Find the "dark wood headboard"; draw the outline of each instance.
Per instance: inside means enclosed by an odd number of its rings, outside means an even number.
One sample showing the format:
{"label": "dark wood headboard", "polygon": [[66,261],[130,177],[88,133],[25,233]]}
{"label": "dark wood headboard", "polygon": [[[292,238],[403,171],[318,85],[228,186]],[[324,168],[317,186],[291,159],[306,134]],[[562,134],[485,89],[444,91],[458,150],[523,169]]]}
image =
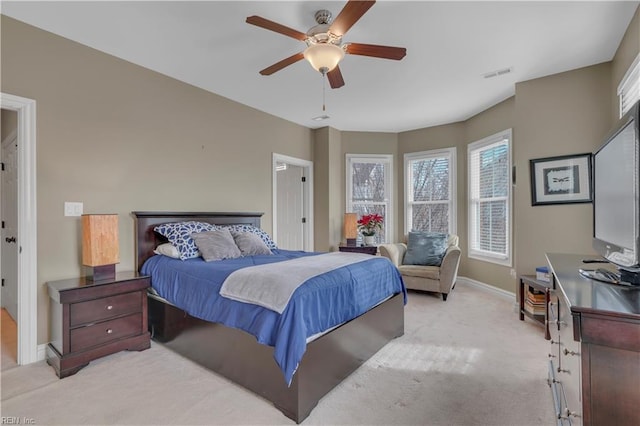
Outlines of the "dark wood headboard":
{"label": "dark wood headboard", "polygon": [[265,213],[259,212],[153,212],[135,211],[131,213],[135,219],[135,225],[136,245],[135,249],[136,255],[135,267],[139,271],[145,261],[154,254],[153,251],[158,245],[167,241],[153,230],[155,226],[166,223],[188,221],[197,221],[221,225],[227,225],[242,224],[260,227],[260,218]]}

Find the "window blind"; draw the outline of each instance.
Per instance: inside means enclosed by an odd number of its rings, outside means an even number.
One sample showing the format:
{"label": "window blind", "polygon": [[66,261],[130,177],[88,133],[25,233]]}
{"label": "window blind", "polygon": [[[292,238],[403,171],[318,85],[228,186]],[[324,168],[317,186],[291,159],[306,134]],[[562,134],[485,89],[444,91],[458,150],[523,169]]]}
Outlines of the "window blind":
{"label": "window blind", "polygon": [[510,262],[510,210],[511,202],[510,179],[510,130],[469,145],[468,154],[469,188],[469,254],[473,257],[493,259],[502,262]]}
{"label": "window blind", "polygon": [[620,104],[620,118],[640,99],[640,55],[639,53],[625,74],[618,87],[617,93],[618,93]]}

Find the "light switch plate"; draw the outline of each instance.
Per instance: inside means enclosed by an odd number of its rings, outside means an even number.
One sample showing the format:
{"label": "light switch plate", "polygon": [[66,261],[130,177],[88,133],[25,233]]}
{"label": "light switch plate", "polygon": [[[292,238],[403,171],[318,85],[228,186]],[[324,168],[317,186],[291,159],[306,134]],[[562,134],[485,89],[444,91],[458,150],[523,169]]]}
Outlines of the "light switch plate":
{"label": "light switch plate", "polygon": [[81,216],[83,213],[83,203],[81,202],[65,202],[64,205],[64,215],[67,216]]}

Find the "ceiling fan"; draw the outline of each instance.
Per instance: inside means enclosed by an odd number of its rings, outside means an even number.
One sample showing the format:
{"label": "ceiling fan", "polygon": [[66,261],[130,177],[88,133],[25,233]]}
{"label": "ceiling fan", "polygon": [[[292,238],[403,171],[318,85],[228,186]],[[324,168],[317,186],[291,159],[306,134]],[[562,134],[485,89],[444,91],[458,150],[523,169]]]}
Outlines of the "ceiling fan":
{"label": "ceiling fan", "polygon": [[315,13],[316,25],[304,33],[258,16],[251,16],[246,19],[247,23],[291,37],[306,43],[306,49],[280,61],[260,71],[260,75],[270,75],[286,67],[303,59],[308,60],[314,69],[327,76],[330,86],[335,89],[344,86],[344,81],[338,64],[346,54],[366,56],[386,59],[401,60],[406,54],[406,48],[358,43],[342,43],[342,39],[345,34],[373,5],[376,1],[359,1],[349,0],[332,23],[331,21],[332,15],[328,10],[320,10]]}

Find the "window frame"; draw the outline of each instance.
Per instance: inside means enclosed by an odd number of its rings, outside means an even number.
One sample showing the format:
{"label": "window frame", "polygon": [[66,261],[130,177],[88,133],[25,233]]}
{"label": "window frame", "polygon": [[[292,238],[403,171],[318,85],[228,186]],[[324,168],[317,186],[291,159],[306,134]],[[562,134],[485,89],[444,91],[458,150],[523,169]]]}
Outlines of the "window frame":
{"label": "window frame", "polygon": [[[353,212],[352,185],[353,187],[352,163],[381,163],[385,169],[385,198],[386,214],[384,218],[384,241],[379,244],[393,241],[393,230],[395,226],[393,215],[394,204],[393,203],[393,168],[394,156],[391,154],[351,154],[347,153],[345,156],[346,170],[345,182],[346,186],[346,195],[345,212]],[[375,202],[368,202],[366,203],[356,203],[359,204],[383,204]]]}
{"label": "window frame", "polygon": [[410,166],[410,162],[445,157],[449,162],[449,195],[447,203],[449,206],[449,215],[448,234],[457,235],[457,151],[456,147],[438,149],[409,153],[404,154],[404,209],[405,213],[404,230],[405,236],[412,228],[412,223],[413,219],[412,212],[412,204],[434,204],[434,202],[417,202],[413,201],[413,179]]}
{"label": "window frame", "polygon": [[[511,267],[513,263],[513,207],[512,162],[512,129],[510,128],[469,144],[467,150],[468,185],[467,192],[468,216],[468,257],[478,260],[505,266]],[[507,166],[509,179],[506,200],[506,206],[507,210],[506,221],[507,219],[505,240],[507,245],[506,254],[503,255],[472,247],[476,241],[476,226],[474,218],[474,208],[477,203],[472,196],[473,190],[472,155],[473,153],[491,145],[494,145],[502,141],[506,141],[508,150],[507,159],[508,163]],[[495,197],[498,199],[503,197]]]}

